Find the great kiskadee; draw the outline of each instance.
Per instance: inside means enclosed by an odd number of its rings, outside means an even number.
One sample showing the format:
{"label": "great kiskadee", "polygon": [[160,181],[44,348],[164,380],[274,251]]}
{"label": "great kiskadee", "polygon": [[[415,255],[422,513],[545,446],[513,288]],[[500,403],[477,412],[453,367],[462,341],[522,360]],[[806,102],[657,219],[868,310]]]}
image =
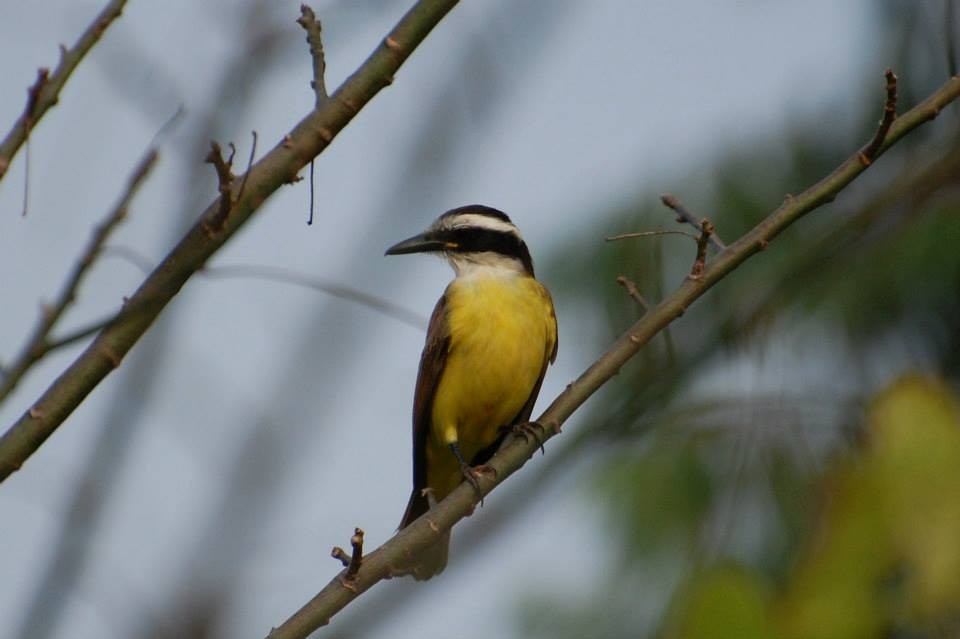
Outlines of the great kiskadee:
{"label": "great kiskadee", "polygon": [[[424,232],[388,248],[386,255],[432,252],[444,255],[456,274],[437,303],[431,317],[416,384],[413,411],[413,489],[400,528],[405,527],[445,497],[465,479],[476,485],[475,466],[485,464],[511,429],[528,421],[548,366],[557,354],[557,326],[551,295],[534,277],[533,260],[517,228],[503,212],[486,206],[470,205],[445,212]],[[447,562],[449,533],[398,571],[426,580],[442,571]]]}

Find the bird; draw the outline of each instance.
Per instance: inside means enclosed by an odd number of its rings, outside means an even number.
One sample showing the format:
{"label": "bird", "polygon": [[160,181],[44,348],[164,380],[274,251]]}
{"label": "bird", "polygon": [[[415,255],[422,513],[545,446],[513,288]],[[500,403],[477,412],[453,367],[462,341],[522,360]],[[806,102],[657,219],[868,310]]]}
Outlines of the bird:
{"label": "bird", "polygon": [[[385,254],[435,253],[444,257],[456,274],[433,309],[419,366],[413,402],[413,489],[399,528],[403,529],[449,494],[465,479],[479,491],[478,475],[509,432],[528,433],[530,416],[549,364],[557,357],[558,336],[556,316],[550,292],[535,278],[532,257],[518,229],[504,212],[491,207],[474,204],[449,210],[434,221],[425,231],[391,246]],[[395,572],[423,581],[437,575],[447,566],[449,531]]]}

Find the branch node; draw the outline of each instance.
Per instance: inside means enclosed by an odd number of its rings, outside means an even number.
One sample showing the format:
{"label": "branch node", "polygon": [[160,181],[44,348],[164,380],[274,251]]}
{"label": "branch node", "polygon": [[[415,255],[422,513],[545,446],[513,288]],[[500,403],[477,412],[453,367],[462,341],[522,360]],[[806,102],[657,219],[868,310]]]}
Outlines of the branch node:
{"label": "branch node", "polygon": [[43,413],[39,410],[34,407],[28,408],[28,413],[30,417],[35,420],[39,420],[43,418]]}
{"label": "branch node", "polygon": [[629,296],[641,307],[644,312],[648,311],[650,307],[647,301],[644,299],[635,283],[624,275],[620,275],[616,278],[616,282],[624,288]]}
{"label": "branch node", "polygon": [[216,141],[211,141],[211,149],[204,161],[214,166],[218,179],[219,205],[209,221],[204,222],[204,228],[210,237],[223,230],[231,211],[233,204],[231,195],[234,177],[231,171],[234,157],[236,150],[232,142],[229,145],[231,152],[228,159],[224,159],[221,147]]}
{"label": "branch node", "polygon": [[256,131],[251,131],[252,139],[252,144],[247,166],[237,194],[236,201],[239,201],[242,196],[254,162],[258,139],[258,135]]}
{"label": "branch node", "polygon": [[281,146],[286,149],[292,149],[294,146],[294,142],[292,136],[288,134],[284,136],[284,137],[281,143]]}
{"label": "branch node", "polygon": [[688,277],[693,280],[700,280],[702,276],[705,266],[707,246],[711,237],[714,232],[714,226],[708,218],[703,218],[698,225],[701,229],[701,234],[697,243],[697,252],[696,257]]}
{"label": "branch node", "polygon": [[315,106],[319,107],[329,99],[325,83],[325,57],[322,39],[322,25],[316,18],[314,11],[307,4],[301,4],[301,15],[296,21],[306,32],[306,39],[312,59],[313,71],[313,78],[310,84],[315,94]]}
{"label": "branch node", "polygon": [[886,84],[886,97],[882,118],[879,123],[877,131],[871,141],[858,153],[858,158],[865,167],[870,165],[879,155],[883,147],[890,128],[896,118],[897,92],[897,77],[889,67],[885,72]]}
{"label": "branch node", "polygon": [[40,94],[48,81],[50,72],[49,68],[43,67],[38,69],[36,82],[28,88],[28,98],[26,107],[24,113],[27,125],[27,135],[33,126],[35,112],[40,98]]}
{"label": "branch node", "polygon": [[345,589],[349,590],[354,593],[358,592],[355,584],[354,584],[352,579],[350,579],[345,576],[338,576],[338,581]]}
{"label": "branch node", "polygon": [[387,36],[384,40],[384,44],[388,50],[396,54],[401,54],[403,50],[402,47],[397,40],[390,36]]}
{"label": "branch node", "polygon": [[349,556],[343,549],[338,546],[334,547],[331,552],[331,556],[340,561],[346,568],[345,572],[337,577],[338,580],[341,585],[352,592],[357,592],[355,584],[357,573],[362,565],[363,545],[363,540],[364,534],[363,530],[356,527],[354,533],[350,540],[352,552]]}
{"label": "branch node", "polygon": [[351,115],[357,113],[358,109],[356,103],[352,99],[335,94],[336,99],[344,106]]}
{"label": "branch node", "polygon": [[105,344],[101,344],[99,351],[103,356],[111,365],[114,368],[119,367],[123,358],[116,353],[113,349]]}
{"label": "branch node", "polygon": [[[683,205],[674,195],[668,193],[661,195],[661,202],[667,207],[674,211],[677,215],[676,221],[680,223],[687,223],[702,233],[703,229],[699,220],[688,210]],[[716,233],[714,228],[711,233],[710,238],[710,243],[719,251],[725,250],[726,246]]]}

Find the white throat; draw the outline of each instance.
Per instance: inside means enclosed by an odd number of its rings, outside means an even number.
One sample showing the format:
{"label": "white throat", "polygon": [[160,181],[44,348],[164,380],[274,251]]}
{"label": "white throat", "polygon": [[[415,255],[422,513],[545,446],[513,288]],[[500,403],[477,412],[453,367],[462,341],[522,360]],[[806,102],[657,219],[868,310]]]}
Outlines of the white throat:
{"label": "white throat", "polygon": [[445,256],[458,278],[491,277],[499,277],[504,278],[524,275],[526,271],[521,261],[515,258],[506,256],[493,252],[483,252],[481,253],[449,253]]}

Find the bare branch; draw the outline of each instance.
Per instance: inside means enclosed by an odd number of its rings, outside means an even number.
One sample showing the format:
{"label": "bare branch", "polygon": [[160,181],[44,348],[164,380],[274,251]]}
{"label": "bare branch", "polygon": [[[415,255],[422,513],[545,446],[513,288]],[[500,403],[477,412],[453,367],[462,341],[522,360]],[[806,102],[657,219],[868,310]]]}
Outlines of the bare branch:
{"label": "bare branch", "polygon": [[296,21],[306,30],[306,39],[308,43],[313,65],[313,78],[311,82],[311,86],[315,93],[315,103],[318,108],[329,99],[325,83],[325,57],[322,39],[322,28],[313,11],[307,4],[301,4],[301,15]]}
{"label": "bare branch", "polygon": [[[718,282],[804,215],[830,201],[868,167],[861,162],[859,150],[829,175],[796,197],[789,198],[750,231],[705,265],[698,278],[686,278],[677,290],[640,319],[576,380],[565,389],[536,421],[544,427],[544,440],[558,434],[561,426],[579,406],[619,371],[622,366],[656,335],[684,312],[686,308]],[[397,533],[377,549],[367,554],[349,589],[340,582],[344,572],[334,578],[312,599],[278,628],[270,632],[270,639],[302,639],[329,620],[359,595],[378,582],[395,574],[394,566],[428,547],[460,520],[472,513],[481,496],[488,493],[520,468],[538,450],[538,442],[514,436],[486,464],[493,472],[477,477],[481,495],[468,483],[462,484],[427,513]],[[943,107],[960,97],[960,78],[952,78],[929,97],[894,122],[887,133],[878,154],[923,123],[935,117]]]}
{"label": "bare branch", "polygon": [[[369,309],[421,331],[427,328],[427,318],[407,308],[384,299],[353,288],[330,282],[295,271],[269,266],[238,264],[206,267],[198,272],[198,276],[215,279],[260,279],[285,283],[312,289]],[[116,323],[121,315],[116,314],[91,323],[46,341],[38,358],[82,340]],[[148,275],[155,266],[137,253],[125,247],[110,246],[104,248],[103,253],[119,256],[136,266]],[[137,310],[128,304],[123,310],[123,315],[128,316]],[[145,305],[140,311],[148,311],[151,306]]]}
{"label": "bare branch", "polygon": [[616,281],[619,285],[623,286],[629,296],[646,312],[650,309],[649,303],[644,299],[635,282],[623,275],[619,275],[616,279]]}
{"label": "bare branch", "polygon": [[54,347],[50,341],[50,333],[65,311],[75,299],[78,290],[85,277],[100,254],[105,243],[115,228],[126,216],[131,201],[149,174],[158,157],[156,150],[151,149],[137,165],[119,201],[108,215],[96,228],[87,246],[75,264],[57,299],[52,304],[43,306],[39,320],[32,334],[10,366],[6,368],[0,381],[0,404],[11,393],[29,369]]}
{"label": "bare branch", "polygon": [[331,556],[339,561],[345,567],[349,567],[351,560],[351,556],[345,552],[342,548],[338,546],[334,546],[331,552]]}
{"label": "bare branch", "polygon": [[886,99],[882,118],[874,137],[868,145],[861,150],[860,159],[865,165],[869,165],[877,156],[896,117],[897,91],[897,77],[889,67],[885,72],[886,84]]}
{"label": "bare branch", "polygon": [[668,235],[679,235],[688,237],[696,241],[698,240],[698,236],[684,231],[666,230],[657,230],[653,231],[631,232],[606,237],[604,241],[619,241],[617,240],[645,237],[650,237]]}
{"label": "bare branch", "polygon": [[[676,221],[682,223],[687,223],[702,233],[703,229],[700,220],[687,210],[677,198],[670,193],[661,195],[661,202],[666,206],[674,211],[677,215]],[[710,243],[719,251],[725,250],[726,246],[716,233],[715,228],[710,237]]]}
{"label": "bare branch", "polygon": [[697,242],[697,253],[690,274],[687,276],[692,279],[699,279],[702,275],[705,266],[707,246],[714,231],[714,225],[706,217],[698,224],[702,230],[701,234]]}
{"label": "bare branch", "polygon": [[256,131],[251,131],[252,141],[251,148],[246,169],[237,194],[237,201],[243,196],[249,174],[254,162],[258,140],[258,135]]}
{"label": "bare branch", "polygon": [[363,547],[364,531],[359,528],[355,528],[355,532],[351,539],[352,555],[346,571],[346,577],[352,580],[361,567],[363,554]]}
{"label": "bare branch", "polygon": [[68,50],[62,47],[60,61],[53,73],[46,69],[40,69],[36,83],[29,89],[26,108],[0,144],[0,180],[4,177],[16,153],[29,137],[31,131],[47,111],[58,102],[60,92],[75,69],[92,47],[96,44],[113,21],[121,15],[127,0],[111,0],[83,33],[73,47]]}
{"label": "bare branch", "polygon": [[103,331],[0,438],[0,481],[15,472],[63,422],[93,389],[120,364],[122,358],[147,330],[159,314],[192,275],[256,213],[266,198],[281,187],[294,181],[299,170],[328,146],[330,142],[380,90],[443,17],[456,5],[457,0],[419,0],[404,16],[364,63],[343,83],[323,106],[310,112],[272,149],[250,169],[247,181],[247,195],[233,207],[220,232],[210,233],[219,215],[219,199],[208,206],[195,224],[130,298],[129,304],[139,311],[128,314],[121,310],[120,317]]}
{"label": "bare branch", "polygon": [[309,210],[307,224],[309,226],[313,224],[315,204],[315,189],[314,170],[315,162],[311,160],[309,172]]}
{"label": "bare branch", "polygon": [[[214,141],[210,142],[210,151],[203,161],[213,165],[217,174],[219,197],[217,210],[205,228],[211,236],[223,230],[234,204],[232,194],[232,190],[235,177],[232,172],[232,165],[235,152],[235,148],[231,142],[231,152],[229,158],[224,159],[220,145]],[[244,180],[245,184],[247,177],[245,173]]]}
{"label": "bare branch", "polygon": [[954,4],[957,0],[944,0],[945,9],[944,13],[945,33],[947,67],[950,76],[957,76],[958,72],[957,68],[956,45],[956,34],[957,26],[955,22],[955,17]]}

